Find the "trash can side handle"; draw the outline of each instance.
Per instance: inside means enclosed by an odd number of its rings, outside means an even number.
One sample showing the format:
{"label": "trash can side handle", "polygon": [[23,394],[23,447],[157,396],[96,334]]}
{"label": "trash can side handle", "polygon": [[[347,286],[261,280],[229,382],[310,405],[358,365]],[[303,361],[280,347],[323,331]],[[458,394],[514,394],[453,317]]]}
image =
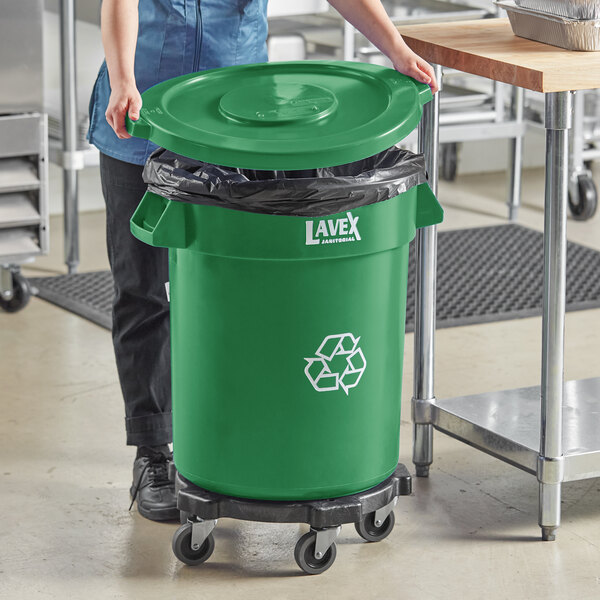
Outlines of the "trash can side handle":
{"label": "trash can side handle", "polygon": [[427,84],[415,81],[415,86],[417,90],[419,101],[422,106],[426,104],[432,100],[433,96],[430,86]]}
{"label": "trash can side handle", "polygon": [[138,120],[134,121],[130,119],[129,115],[127,113],[125,121],[127,131],[133,136],[139,138],[146,139],[150,139],[152,128],[150,124],[146,121],[144,119],[142,115],[139,116]]}
{"label": "trash can side handle", "polygon": [[419,228],[441,223],[443,219],[444,211],[430,188],[428,183],[422,183],[417,188],[417,204],[416,227]]}
{"label": "trash can side handle", "polygon": [[169,200],[157,194],[147,191],[141,201],[130,220],[130,229],[133,235],[141,241],[149,245],[157,247],[180,248],[187,247],[186,225],[184,211],[185,207],[183,203]]}

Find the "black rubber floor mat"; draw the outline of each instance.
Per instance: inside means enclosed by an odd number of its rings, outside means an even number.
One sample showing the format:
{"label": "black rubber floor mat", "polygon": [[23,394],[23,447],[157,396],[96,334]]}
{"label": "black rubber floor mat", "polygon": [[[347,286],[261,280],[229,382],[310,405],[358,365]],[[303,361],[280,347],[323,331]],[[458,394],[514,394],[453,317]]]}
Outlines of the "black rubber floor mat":
{"label": "black rubber floor mat", "polygon": [[113,281],[110,271],[97,271],[82,273],[40,278],[34,278],[28,279],[34,289],[34,294],[41,298],[87,319],[107,329],[112,329],[112,317]]}
{"label": "black rubber floor mat", "polygon": [[[437,328],[449,327],[536,316],[542,314],[543,248],[543,235],[539,232],[512,224],[441,232],[438,241]],[[107,271],[31,279],[40,297],[110,329],[113,288],[111,274]],[[600,307],[600,252],[569,242],[567,252],[567,311]],[[408,284],[407,331],[414,331],[414,303],[415,271],[414,252],[411,246]]]}
{"label": "black rubber floor mat", "polygon": [[[543,233],[514,224],[501,225],[441,232],[438,237],[437,300],[437,327],[441,328],[538,316],[542,314],[543,276]],[[600,252],[569,241],[567,249],[567,276],[566,311],[573,311],[600,307]],[[407,331],[414,331],[415,256],[411,247],[409,270],[407,316]]]}

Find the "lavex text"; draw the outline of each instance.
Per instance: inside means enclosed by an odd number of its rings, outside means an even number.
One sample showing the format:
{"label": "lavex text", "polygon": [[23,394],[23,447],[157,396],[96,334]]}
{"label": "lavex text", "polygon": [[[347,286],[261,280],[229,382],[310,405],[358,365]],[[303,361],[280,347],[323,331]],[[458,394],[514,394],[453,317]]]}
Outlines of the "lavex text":
{"label": "lavex text", "polygon": [[321,220],[317,222],[311,221],[306,221],[306,245],[313,245],[331,243],[339,243],[360,241],[361,237],[358,228],[358,223],[359,217],[347,212],[346,217],[335,219]]}

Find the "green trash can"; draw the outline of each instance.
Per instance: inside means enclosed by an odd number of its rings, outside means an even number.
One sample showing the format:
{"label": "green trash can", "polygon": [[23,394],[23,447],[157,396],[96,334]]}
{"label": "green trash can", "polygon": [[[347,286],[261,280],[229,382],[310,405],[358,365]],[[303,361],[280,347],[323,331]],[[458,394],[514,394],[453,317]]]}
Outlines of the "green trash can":
{"label": "green trash can", "polygon": [[[250,198],[219,198],[208,192],[193,198],[186,194],[185,176],[181,188],[151,186],[131,220],[132,234],[148,244],[169,248],[174,460],[179,473],[196,485],[219,494],[253,499],[300,500],[338,497],[366,490],[390,476],[398,463],[401,389],[409,243],[417,228],[441,222],[442,211],[426,182],[388,198],[348,191],[347,198],[327,201],[329,178],[320,195],[315,176],[288,172],[350,164],[388,149],[411,132],[419,122],[423,104],[431,98],[429,88],[393,70],[365,63],[309,62],[275,63],[216,69],[172,79],[144,92],[140,121],[128,122],[128,131],[188,158],[231,168],[260,170]],[[259,186],[274,187],[273,178],[292,175],[294,190],[312,180],[306,200],[290,198],[288,202],[262,202]],[[261,170],[279,171],[261,184]],[[182,170],[176,163],[170,172],[177,178]]]}

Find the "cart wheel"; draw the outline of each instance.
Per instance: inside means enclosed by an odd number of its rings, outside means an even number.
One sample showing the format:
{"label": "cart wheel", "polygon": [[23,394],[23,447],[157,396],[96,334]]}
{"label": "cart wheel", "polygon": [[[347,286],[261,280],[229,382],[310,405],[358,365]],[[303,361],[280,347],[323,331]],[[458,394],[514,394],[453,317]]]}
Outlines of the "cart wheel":
{"label": "cart wheel", "polygon": [[306,573],[313,575],[322,573],[331,567],[335,560],[336,556],[336,546],[334,542],[321,559],[317,559],[314,555],[316,542],[316,533],[310,532],[300,538],[296,545],[294,554],[297,565]]}
{"label": "cart wheel", "polygon": [[457,173],[457,163],[458,147],[457,143],[447,143],[442,145],[440,174],[443,179],[450,182],[455,181]]}
{"label": "cart wheel", "polygon": [[10,300],[6,300],[0,297],[0,305],[6,312],[13,313],[19,311],[27,305],[31,296],[31,288],[26,278],[18,272],[12,272],[13,295]]}
{"label": "cart wheel", "polygon": [[569,194],[568,202],[571,213],[575,220],[584,221],[590,219],[595,213],[597,209],[598,199],[597,189],[593,180],[589,175],[579,175],[578,180],[577,189],[578,193],[577,198],[573,198],[572,194]]}
{"label": "cart wheel", "polygon": [[172,548],[175,555],[179,560],[188,565],[195,566],[204,563],[212,555],[215,545],[214,538],[211,532],[200,548],[196,550],[192,548],[191,544],[192,528],[192,523],[186,523],[179,528],[174,534],[172,542]]}
{"label": "cart wheel", "polygon": [[356,530],[362,538],[369,542],[377,542],[383,540],[390,534],[394,527],[395,523],[395,517],[392,511],[380,526],[376,526],[375,521],[375,511],[366,515],[366,517],[355,525]]}

